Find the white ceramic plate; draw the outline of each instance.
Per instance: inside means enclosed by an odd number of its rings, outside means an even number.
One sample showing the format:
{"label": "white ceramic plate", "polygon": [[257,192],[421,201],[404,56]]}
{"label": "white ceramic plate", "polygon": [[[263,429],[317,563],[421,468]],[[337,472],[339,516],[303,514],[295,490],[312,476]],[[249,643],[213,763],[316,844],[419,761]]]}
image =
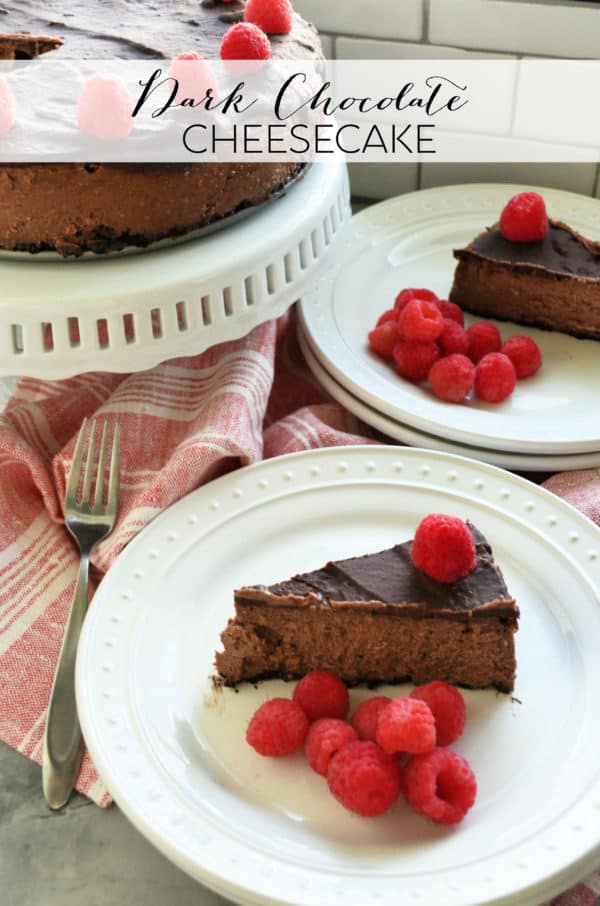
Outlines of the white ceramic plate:
{"label": "white ceramic plate", "polygon": [[[441,453],[390,447],[349,447],[313,451],[274,459],[236,472],[194,492],[160,516],[126,548],[99,587],[86,620],[77,663],[77,698],[83,731],[93,759],[115,799],[133,823],[176,864],[218,892],[246,904],[310,906],[340,902],[361,906],[371,903],[470,906],[477,904],[535,904],[577,881],[600,862],[600,732],[596,695],[600,684],[600,531],[564,502],[528,482],[492,467]],[[276,681],[215,692],[210,679],[220,632],[233,612],[232,589],[241,583],[270,582],[321,564],[326,559],[374,551],[410,537],[423,514],[440,510],[472,519],[489,538],[523,615],[517,639],[518,671],[515,699],[492,691],[467,691],[468,727],[455,748],[469,758],[480,782],[477,802],[461,826],[451,829],[436,826],[399,803],[386,815],[367,820],[348,813],[327,794],[324,780],[308,770],[301,754],[282,760],[262,759],[244,744],[245,725],[255,708],[269,696],[291,693],[291,686]],[[353,702],[370,693],[353,690]]]}
{"label": "white ceramic plate", "polygon": [[600,453],[572,454],[537,456],[530,454],[504,452],[488,449],[471,447],[421,432],[406,425],[395,421],[390,417],[372,408],[352,394],[332,377],[319,361],[310,344],[309,338],[304,334],[300,321],[298,327],[298,338],[303,354],[310,369],[326,392],[355,416],[388,437],[404,444],[461,455],[504,468],[525,472],[538,472],[549,473],[557,471],[600,467]]}
{"label": "white ceramic plate", "polygon": [[[508,185],[469,185],[444,187],[408,194],[369,208],[352,219],[349,238],[338,267],[322,281],[318,293],[302,301],[306,329],[322,363],[337,381],[373,408],[419,430],[465,444],[504,451],[546,454],[596,452],[600,449],[600,408],[596,402],[600,381],[600,343],[506,323],[498,323],[503,339],[515,333],[527,333],[538,342],[544,357],[544,368],[534,377],[519,384],[511,399],[498,406],[475,401],[461,406],[446,405],[424,389],[401,380],[388,365],[369,351],[366,337],[380,313],[391,307],[399,289],[413,285],[431,288],[441,297],[449,296],[455,267],[452,249],[466,246],[477,233],[498,220],[502,207],[511,196],[527,187]],[[600,201],[557,190],[542,189],[550,214],[595,239],[600,239]]]}

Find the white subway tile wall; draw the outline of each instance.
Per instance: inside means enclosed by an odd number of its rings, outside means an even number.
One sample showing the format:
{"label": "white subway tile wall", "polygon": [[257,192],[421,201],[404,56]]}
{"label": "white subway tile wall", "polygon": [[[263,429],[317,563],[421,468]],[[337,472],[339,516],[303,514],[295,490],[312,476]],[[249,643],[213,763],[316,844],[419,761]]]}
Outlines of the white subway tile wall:
{"label": "white subway tile wall", "polygon": [[[328,59],[482,59],[529,56],[600,59],[600,3],[577,0],[293,0],[296,9],[319,28]],[[556,187],[600,197],[600,168],[595,164],[585,162],[562,164],[506,163],[488,164],[432,163],[418,164],[408,162],[384,164],[350,164],[350,171],[353,193],[356,198],[376,200],[421,188],[452,183],[483,181],[508,182]]]}
{"label": "white subway tile wall", "polygon": [[450,184],[478,182],[509,182],[515,184],[557,188],[593,196],[596,182],[597,165],[592,163],[577,163],[472,163],[465,165],[458,163],[428,163],[423,165],[420,174],[420,187],[425,188]]}
{"label": "white subway tile wall", "polygon": [[294,8],[307,19],[315,23],[320,30],[337,34],[355,35],[420,41],[423,37],[424,17],[423,0],[293,0]]}
{"label": "white subway tile wall", "polygon": [[332,37],[326,34],[321,33],[321,40],[323,48],[323,52],[326,59],[334,59],[334,42]]}
{"label": "white subway tile wall", "polygon": [[338,59],[374,59],[500,59],[516,59],[516,55],[474,51],[434,44],[398,42],[383,40],[338,37],[336,41],[336,55]]}
{"label": "white subway tile wall", "polygon": [[378,200],[417,190],[419,186],[419,167],[417,163],[406,162],[391,162],[389,163],[349,163],[349,170],[353,196],[358,198]]}
{"label": "white subway tile wall", "polygon": [[494,50],[528,54],[578,58],[596,58],[600,49],[600,15],[597,7],[567,0],[561,3],[534,3],[523,0],[430,0],[428,39],[434,42],[484,50]]}

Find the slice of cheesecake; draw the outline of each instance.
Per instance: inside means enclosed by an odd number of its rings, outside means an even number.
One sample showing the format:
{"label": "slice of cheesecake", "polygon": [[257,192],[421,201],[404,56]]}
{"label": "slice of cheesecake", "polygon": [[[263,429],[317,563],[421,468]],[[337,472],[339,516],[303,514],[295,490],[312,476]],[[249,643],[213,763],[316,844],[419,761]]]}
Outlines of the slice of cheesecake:
{"label": "slice of cheesecake", "polygon": [[562,222],[550,220],[548,233],[543,239],[531,242],[512,242],[503,236],[497,225],[477,236],[467,248],[453,251],[458,260],[450,299],[464,309],[480,316],[490,317],[567,333],[578,337],[600,339],[600,243],[585,238]]}
{"label": "slice of cheesecake", "polygon": [[242,587],[234,592],[236,614],[222,634],[223,651],[216,654],[216,667],[228,685],[270,677],[297,678],[314,669],[329,669],[350,684],[411,681],[421,684],[435,679],[474,688],[493,686],[506,693],[513,690],[516,666],[514,640],[519,614],[515,600],[511,597],[485,537],[471,525],[476,547],[476,568],[470,575],[451,584],[440,584],[415,568],[410,557],[411,541],[377,553],[328,563],[324,567],[267,587],[259,586]]}

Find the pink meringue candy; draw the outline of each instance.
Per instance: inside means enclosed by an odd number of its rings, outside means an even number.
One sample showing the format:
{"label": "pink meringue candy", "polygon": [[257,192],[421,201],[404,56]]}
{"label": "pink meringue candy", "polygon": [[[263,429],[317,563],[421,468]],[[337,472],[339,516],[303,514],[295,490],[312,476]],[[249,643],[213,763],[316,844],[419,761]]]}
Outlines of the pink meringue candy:
{"label": "pink meringue candy", "polygon": [[95,74],[85,83],[78,101],[77,114],[79,128],[84,132],[98,139],[113,141],[126,138],[132,130],[134,123],[132,116],[133,104],[125,85],[117,78]]}
{"label": "pink meringue candy", "polygon": [[10,87],[6,79],[0,76],[0,135],[6,134],[13,128],[16,117],[14,96]]}

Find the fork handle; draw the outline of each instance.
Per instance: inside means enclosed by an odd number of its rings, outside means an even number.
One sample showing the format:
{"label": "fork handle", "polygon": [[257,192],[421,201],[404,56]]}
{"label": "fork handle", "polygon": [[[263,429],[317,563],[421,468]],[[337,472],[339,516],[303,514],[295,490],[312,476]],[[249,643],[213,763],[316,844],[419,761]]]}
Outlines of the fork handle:
{"label": "fork handle", "polygon": [[89,552],[81,554],[79,572],[72,604],[64,635],[50,698],[45,732],[42,763],[43,793],[51,809],[60,809],[69,799],[78,775],[83,749],[83,741],[76,708],[75,689],[75,665],[78,642],[88,604]]}

